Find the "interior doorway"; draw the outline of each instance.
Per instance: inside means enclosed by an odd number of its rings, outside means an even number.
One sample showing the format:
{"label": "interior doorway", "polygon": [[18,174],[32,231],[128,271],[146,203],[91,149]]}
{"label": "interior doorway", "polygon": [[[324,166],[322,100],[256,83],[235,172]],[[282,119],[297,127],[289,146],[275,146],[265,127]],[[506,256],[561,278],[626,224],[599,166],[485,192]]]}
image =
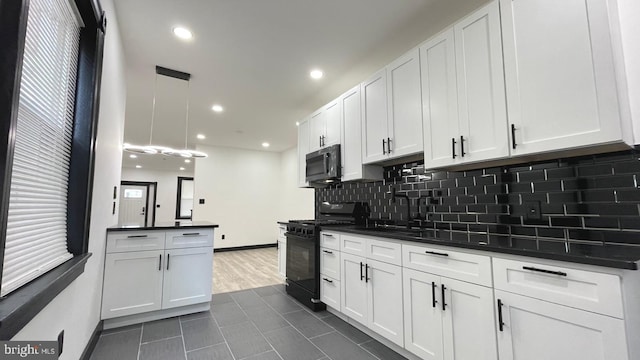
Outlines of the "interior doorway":
{"label": "interior doorway", "polygon": [[155,225],[155,214],[157,191],[157,182],[121,181],[120,200],[119,225],[133,227],[150,227]]}

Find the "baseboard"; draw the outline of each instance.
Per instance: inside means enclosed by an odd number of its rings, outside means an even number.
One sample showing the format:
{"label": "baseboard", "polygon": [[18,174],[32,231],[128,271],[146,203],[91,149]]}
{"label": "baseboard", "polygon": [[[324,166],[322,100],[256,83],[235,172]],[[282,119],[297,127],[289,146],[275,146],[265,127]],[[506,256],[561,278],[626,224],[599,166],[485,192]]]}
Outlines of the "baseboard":
{"label": "baseboard", "polygon": [[89,360],[96,346],[103,328],[103,322],[101,319],[96,326],[79,360]]}
{"label": "baseboard", "polygon": [[232,247],[226,248],[214,248],[214,252],[236,251],[241,250],[249,250],[256,249],[273,247],[277,247],[277,241],[276,243],[268,244],[251,245],[247,246]]}

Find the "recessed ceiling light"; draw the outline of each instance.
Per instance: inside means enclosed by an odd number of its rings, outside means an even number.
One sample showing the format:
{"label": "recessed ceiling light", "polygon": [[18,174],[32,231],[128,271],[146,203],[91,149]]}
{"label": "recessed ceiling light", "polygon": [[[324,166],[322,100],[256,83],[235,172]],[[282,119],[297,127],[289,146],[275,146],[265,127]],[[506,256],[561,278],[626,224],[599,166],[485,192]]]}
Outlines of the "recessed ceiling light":
{"label": "recessed ceiling light", "polygon": [[197,134],[197,139],[202,139],[200,140],[206,139],[206,136],[203,134]]}
{"label": "recessed ceiling light", "polygon": [[143,168],[141,167],[143,166],[139,165],[134,166],[139,169],[139,168]]}
{"label": "recessed ceiling light", "polygon": [[267,142],[263,142],[262,145],[263,147],[267,148],[271,145]]}
{"label": "recessed ceiling light", "polygon": [[174,27],[173,30],[174,35],[181,39],[186,40],[190,40],[193,36],[193,35],[191,31],[183,27]]}
{"label": "recessed ceiling light", "polygon": [[300,124],[297,120],[295,124],[297,125],[295,126],[297,126],[301,125]]}
{"label": "recessed ceiling light", "polygon": [[189,159],[185,159],[185,161],[183,162],[187,163],[191,163],[191,160]]}
{"label": "recessed ceiling light", "polygon": [[322,71],[318,69],[315,69],[310,72],[310,77],[314,79],[319,79],[323,77],[323,73]]}
{"label": "recessed ceiling light", "polygon": [[137,158],[137,155],[133,154],[129,155],[129,157],[133,159]]}
{"label": "recessed ceiling light", "polygon": [[182,171],[183,171],[186,169],[183,167],[178,168]]}
{"label": "recessed ceiling light", "polygon": [[224,110],[222,106],[220,105],[217,104],[213,105],[211,109],[215,112],[222,112]]}

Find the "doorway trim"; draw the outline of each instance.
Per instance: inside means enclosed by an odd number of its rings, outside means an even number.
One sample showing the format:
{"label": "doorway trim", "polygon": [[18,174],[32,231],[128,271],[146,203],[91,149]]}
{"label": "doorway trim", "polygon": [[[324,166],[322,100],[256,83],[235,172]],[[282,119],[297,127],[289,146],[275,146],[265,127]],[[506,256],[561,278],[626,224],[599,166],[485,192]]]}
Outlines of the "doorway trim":
{"label": "doorway trim", "polygon": [[[181,204],[182,186],[182,182],[186,180],[187,181],[194,181],[194,177],[188,177],[178,176],[177,181],[177,187],[176,208],[176,212],[175,216],[176,220],[192,220],[192,216],[186,217],[182,217],[180,213],[181,211]],[[195,192],[195,187],[194,190]]]}
{"label": "doorway trim", "polygon": [[124,180],[120,182],[121,186],[125,185],[146,186],[146,200],[145,223],[145,227],[147,227],[149,208],[149,204],[150,186],[152,185],[154,186],[153,201],[153,211],[151,227],[155,226],[156,215],[157,193],[157,182],[130,181]]}

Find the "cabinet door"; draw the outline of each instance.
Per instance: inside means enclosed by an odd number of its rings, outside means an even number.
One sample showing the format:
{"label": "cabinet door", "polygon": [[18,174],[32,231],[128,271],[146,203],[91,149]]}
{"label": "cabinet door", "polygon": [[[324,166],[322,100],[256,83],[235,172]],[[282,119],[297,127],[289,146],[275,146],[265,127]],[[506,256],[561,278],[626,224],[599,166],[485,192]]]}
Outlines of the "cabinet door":
{"label": "cabinet door", "polygon": [[364,279],[364,273],[365,259],[361,257],[343,253],[341,255],[341,277],[340,281],[341,285],[341,312],[364,325],[367,325],[367,284]]}
{"label": "cabinet door", "polygon": [[564,149],[621,140],[622,136],[610,32],[607,0],[567,0],[563,1],[545,0],[501,0],[504,41],[504,59],[510,124],[515,126],[515,139],[517,146],[511,153],[515,155]]}
{"label": "cabinet door", "polygon": [[323,147],[325,147],[337,144],[341,144],[341,130],[342,124],[341,113],[340,106],[341,108],[341,103],[339,99],[337,99],[327,104],[323,109],[324,133],[323,135],[324,137],[322,141]]}
{"label": "cabinet door", "polygon": [[495,295],[503,304],[501,309],[503,317],[504,327],[503,331],[498,331],[498,347],[501,360],[628,360],[624,321],[614,318],[514,294],[496,290]]}
{"label": "cabinet door", "polygon": [[415,48],[387,66],[388,92],[388,131],[391,142],[388,146],[391,158],[399,157],[423,152],[422,107],[420,80],[420,70],[419,49]]}
{"label": "cabinet door", "polygon": [[461,160],[467,162],[501,158],[509,156],[504,77],[499,8],[495,1],[477,11],[454,26],[456,54],[459,114],[460,127],[462,139],[458,138],[460,149]]}
{"label": "cabinet door", "polygon": [[442,313],[440,300],[440,277],[426,273],[404,268],[403,272],[404,316],[404,347],[421,358],[427,360],[441,360],[443,356]]}
{"label": "cabinet door", "polygon": [[106,254],[105,261],[102,310],[102,319],[106,319],[157,310],[161,309],[163,276],[163,267],[164,255],[162,250],[142,251]]}
{"label": "cabinet door", "polygon": [[309,120],[309,152],[317,151],[323,147],[322,145],[323,137],[325,133],[325,128],[324,113],[323,109],[319,109],[319,110],[312,114]]}
{"label": "cabinet door", "polygon": [[340,97],[343,127],[343,140],[341,148],[342,164],[342,180],[346,181],[363,178],[362,155],[362,137],[361,124],[362,120],[361,113],[361,95],[360,86],[358,85]]}
{"label": "cabinet door", "polygon": [[298,126],[298,187],[307,187],[308,183],[306,180],[306,155],[310,152],[309,143],[309,121],[305,120],[300,122]]}
{"label": "cabinet door", "polygon": [[163,309],[200,303],[211,301],[211,296],[212,282],[211,278],[213,270],[213,248],[209,247],[203,248],[194,248],[167,250],[165,253],[166,257],[166,262],[164,274],[162,304]]}
{"label": "cabinet door", "polygon": [[363,164],[371,163],[387,159],[387,147],[386,143],[388,139],[387,102],[387,80],[386,69],[381,69],[362,84],[362,142]]}
{"label": "cabinet door", "polygon": [[441,282],[445,289],[444,296],[445,309],[443,315],[444,360],[464,360],[468,359],[479,360],[497,360],[496,333],[492,289],[478,285],[442,277]]}
{"label": "cabinet door", "polygon": [[328,306],[339,311],[341,305],[340,294],[341,290],[340,281],[333,278],[327,276],[321,275],[320,278],[320,300]]}
{"label": "cabinet door", "polygon": [[424,138],[425,164],[426,168],[432,168],[456,164],[460,161],[459,138],[460,134],[458,122],[458,106],[454,38],[454,32],[452,28],[431,40],[420,47],[422,90],[423,122]]}
{"label": "cabinet door", "polygon": [[368,285],[368,327],[396,344],[400,346],[404,346],[403,305],[402,282],[402,267],[368,259],[367,262],[368,267],[365,271],[366,280]]}

